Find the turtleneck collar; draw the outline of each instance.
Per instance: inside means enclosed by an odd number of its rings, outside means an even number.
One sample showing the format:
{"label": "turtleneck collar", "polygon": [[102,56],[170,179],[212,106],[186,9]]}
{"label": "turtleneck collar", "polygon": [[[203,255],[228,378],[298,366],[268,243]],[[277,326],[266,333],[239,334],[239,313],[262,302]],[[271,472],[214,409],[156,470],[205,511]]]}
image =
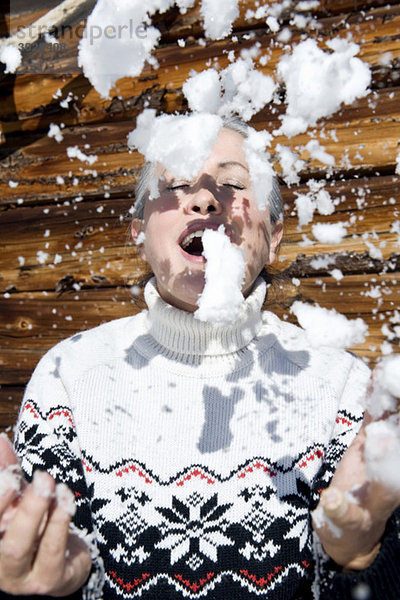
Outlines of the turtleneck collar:
{"label": "turtleneck collar", "polygon": [[257,279],[252,292],[243,302],[239,316],[232,324],[220,325],[213,323],[204,322],[194,318],[193,314],[174,307],[163,300],[159,294],[156,285],[156,280],[154,276],[146,285],[144,295],[149,311],[148,315],[150,328],[149,333],[156,341],[170,352],[182,355],[213,356],[233,353],[248,345],[257,334],[262,326],[261,308],[266,294],[266,283],[261,277]]}

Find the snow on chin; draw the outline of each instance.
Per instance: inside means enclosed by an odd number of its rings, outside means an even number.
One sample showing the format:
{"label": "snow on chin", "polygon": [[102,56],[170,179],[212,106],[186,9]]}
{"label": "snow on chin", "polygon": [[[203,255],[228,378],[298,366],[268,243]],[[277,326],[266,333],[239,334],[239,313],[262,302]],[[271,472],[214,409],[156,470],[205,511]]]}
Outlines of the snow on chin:
{"label": "snow on chin", "polygon": [[371,423],[366,427],[365,454],[365,458],[368,476],[371,480],[379,482],[389,488],[400,491],[400,472],[398,467],[400,452],[400,434],[399,425],[393,420],[388,419],[384,421],[378,421]]}
{"label": "snow on chin", "polygon": [[389,356],[382,359],[374,370],[373,375],[372,385],[366,401],[366,407],[369,413],[375,418],[379,418],[387,411],[392,412],[396,410],[398,401],[400,398],[400,355]]}
{"label": "snow on chin", "polygon": [[333,309],[331,310],[318,306],[313,306],[297,301],[291,306],[291,311],[297,318],[299,323],[306,333],[309,342],[313,347],[328,346],[339,348],[343,348],[355,345],[364,341],[368,328],[365,322],[360,318],[349,320],[343,315],[337,312]]}
{"label": "snow on chin", "polygon": [[198,303],[199,308],[193,313],[196,319],[213,323],[224,324],[232,323],[238,317],[244,298],[241,290],[244,281],[245,267],[244,253],[240,248],[233,245],[225,232],[225,227],[221,224],[217,231],[209,229],[205,230],[202,239],[204,249],[202,255],[206,258],[205,271],[205,285],[202,293],[199,298]]}
{"label": "snow on chin", "polygon": [[161,164],[176,176],[191,179],[195,177],[210,154],[222,126],[222,121],[219,116],[206,113],[200,113],[185,115],[161,115],[156,117],[156,111],[152,109],[147,109],[137,117],[137,127],[128,136],[128,145],[132,148],[137,148],[145,157],[147,161]]}
{"label": "snow on chin", "polygon": [[287,112],[282,118],[282,125],[279,132],[289,137],[305,131],[310,126],[314,126],[321,117],[329,116],[339,109],[342,103],[351,104],[355,99],[366,95],[371,78],[370,68],[355,56],[359,49],[357,45],[341,39],[336,39],[326,42],[332,52],[325,52],[319,48],[315,40],[309,39],[297,45],[291,55],[285,55],[280,61],[278,67],[278,77],[285,83],[286,89]]}

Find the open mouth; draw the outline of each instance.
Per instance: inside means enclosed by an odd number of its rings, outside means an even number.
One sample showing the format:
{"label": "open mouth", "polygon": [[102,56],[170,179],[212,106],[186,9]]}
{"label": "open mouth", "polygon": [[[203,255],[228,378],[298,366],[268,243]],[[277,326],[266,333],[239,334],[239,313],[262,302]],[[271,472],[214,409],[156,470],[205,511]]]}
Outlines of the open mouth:
{"label": "open mouth", "polygon": [[202,237],[205,230],[198,230],[185,236],[180,245],[183,250],[187,253],[193,256],[201,256],[203,252],[203,248]]}

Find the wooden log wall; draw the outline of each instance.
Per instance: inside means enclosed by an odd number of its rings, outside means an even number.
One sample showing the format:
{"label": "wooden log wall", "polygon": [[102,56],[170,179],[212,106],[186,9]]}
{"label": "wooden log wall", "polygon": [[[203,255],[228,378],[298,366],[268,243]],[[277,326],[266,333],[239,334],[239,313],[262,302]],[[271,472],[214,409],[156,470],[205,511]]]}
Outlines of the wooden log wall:
{"label": "wooden log wall", "polygon": [[[131,290],[146,270],[129,238],[129,210],[134,200],[134,190],[143,157],[128,151],[125,138],[145,105],[167,113],[187,109],[181,87],[192,69],[199,71],[213,64],[221,69],[228,65],[227,53],[252,47],[256,41],[271,56],[266,64],[257,66],[265,74],[274,74],[278,60],[288,48],[278,42],[262,19],[245,20],[246,11],[257,7],[255,0],[242,0],[232,39],[202,42],[204,36],[198,5],[182,16],[176,8],[153,19],[162,32],[161,42],[155,53],[161,67],[156,70],[147,65],[140,77],[120,79],[109,100],[102,99],[76,66],[76,36],[64,36],[65,51],[50,65],[38,48],[14,75],[1,75],[0,83],[0,429],[11,431],[23,390],[35,365],[46,350],[65,337],[111,319],[133,314],[143,307],[143,297],[132,295]],[[319,38],[321,48],[331,37],[349,37],[360,46],[359,57],[370,65],[373,74],[370,94],[319,123],[312,133],[336,160],[332,169],[311,158],[304,147],[310,137],[305,133],[289,139],[276,137],[271,154],[276,161],[275,144],[290,146],[305,162],[299,185],[282,188],[286,209],[286,233],[277,266],[286,276],[286,281],[269,301],[269,307],[283,317],[294,320],[289,307],[298,299],[338,310],[351,318],[361,316],[370,328],[366,341],[352,350],[373,364],[383,352],[398,351],[400,332],[400,177],[395,173],[400,139],[400,3],[333,1],[321,0],[308,29],[297,30],[289,10],[285,18],[293,33],[290,45],[309,37]],[[339,245],[331,246],[317,242],[312,235],[311,224],[300,229],[295,208],[296,195],[309,191],[309,179],[324,182],[337,207],[333,215],[316,217],[313,222],[345,222],[349,232]],[[48,11],[49,3],[19,1],[18,11],[1,23],[2,37],[14,32],[18,26],[27,26]],[[251,122],[256,128],[277,129],[285,104],[274,105],[258,113]],[[77,145],[87,154],[99,157],[93,166],[67,157],[66,148]],[[47,135],[51,122],[62,126],[63,140],[59,143]],[[82,13],[72,26],[78,28],[86,21]],[[331,275],[333,267],[344,274],[339,280]],[[86,16],[94,3],[88,4]]]}

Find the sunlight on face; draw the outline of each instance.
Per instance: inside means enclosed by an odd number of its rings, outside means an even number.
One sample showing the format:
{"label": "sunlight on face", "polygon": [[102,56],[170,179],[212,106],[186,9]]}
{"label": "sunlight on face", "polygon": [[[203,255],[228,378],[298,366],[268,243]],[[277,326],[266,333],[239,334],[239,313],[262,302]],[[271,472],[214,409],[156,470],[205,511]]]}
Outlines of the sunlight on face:
{"label": "sunlight on face", "polygon": [[176,177],[171,173],[161,169],[159,181],[159,197],[145,202],[143,225],[136,219],[132,226],[134,238],[140,229],[145,232],[145,240],[140,249],[141,255],[151,266],[157,280],[157,287],[162,298],[174,306],[191,312],[197,309],[197,300],[204,287],[205,260],[202,254],[201,232],[208,228],[217,229],[222,223],[231,242],[243,250],[246,262],[245,279],[242,292],[246,296],[251,290],[254,282],[264,265],[272,262],[282,234],[282,224],[276,225],[272,233],[268,210],[260,210],[255,201],[248,166],[243,148],[244,137],[232,130],[222,129],[209,157],[194,180],[189,181]]}

